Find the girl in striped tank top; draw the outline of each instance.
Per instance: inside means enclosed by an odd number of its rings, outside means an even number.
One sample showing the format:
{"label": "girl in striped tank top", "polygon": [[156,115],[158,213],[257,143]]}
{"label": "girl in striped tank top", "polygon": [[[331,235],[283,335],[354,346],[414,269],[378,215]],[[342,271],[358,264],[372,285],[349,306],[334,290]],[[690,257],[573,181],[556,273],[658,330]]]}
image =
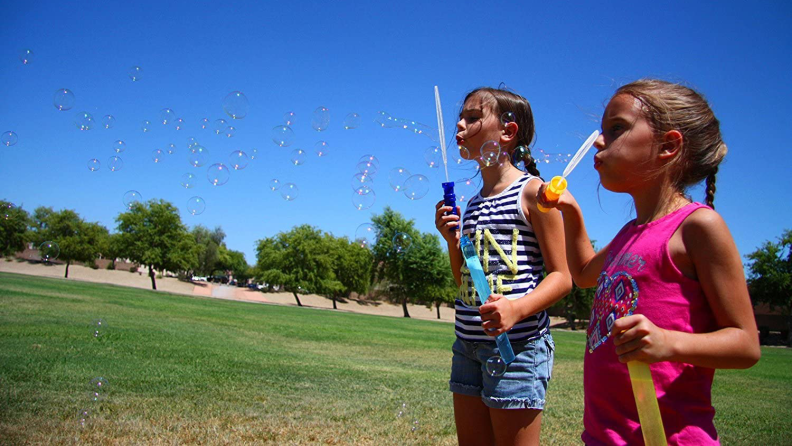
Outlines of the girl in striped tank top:
{"label": "girl in striped tank top", "polygon": [[[459,444],[538,444],[546,391],[552,368],[554,344],[549,332],[549,320],[545,310],[568,293],[572,282],[566,263],[562,220],[558,211],[543,213],[536,208],[536,194],[542,182],[529,148],[534,136],[534,123],[530,105],[525,98],[503,89],[481,88],[467,94],[457,125],[457,142],[464,157],[478,161],[483,182],[481,192],[471,199],[462,219],[441,201],[436,206],[436,226],[447,243],[453,274],[461,290],[456,305],[456,340],[454,344],[450,388],[453,393],[455,420]],[[460,251],[460,236],[470,238],[476,247],[492,291],[485,303],[477,307],[469,304],[478,297]],[[508,333],[516,358],[501,376],[492,376],[486,372],[486,361],[499,353],[494,340],[500,333]],[[524,161],[527,173],[514,166]]]}

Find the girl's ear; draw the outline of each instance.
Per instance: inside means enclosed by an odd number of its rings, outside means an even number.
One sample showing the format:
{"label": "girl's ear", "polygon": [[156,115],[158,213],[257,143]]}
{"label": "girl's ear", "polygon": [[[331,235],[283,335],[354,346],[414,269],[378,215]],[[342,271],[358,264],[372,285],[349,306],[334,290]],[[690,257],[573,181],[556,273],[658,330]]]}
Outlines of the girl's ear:
{"label": "girl's ear", "polygon": [[517,138],[518,128],[518,124],[514,122],[510,122],[502,125],[501,141],[500,142],[501,146],[503,146]]}
{"label": "girl's ear", "polygon": [[679,154],[683,147],[684,141],[683,135],[677,130],[670,130],[663,135],[663,140],[658,155],[661,160],[670,160]]}

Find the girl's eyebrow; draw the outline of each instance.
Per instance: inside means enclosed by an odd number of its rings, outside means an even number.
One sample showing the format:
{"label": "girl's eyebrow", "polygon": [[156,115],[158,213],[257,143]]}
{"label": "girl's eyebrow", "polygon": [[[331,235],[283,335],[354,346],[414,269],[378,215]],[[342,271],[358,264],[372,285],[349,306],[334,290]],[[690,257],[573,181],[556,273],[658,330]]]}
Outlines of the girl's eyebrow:
{"label": "girl's eyebrow", "polygon": [[481,108],[475,108],[463,109],[461,112],[461,114],[473,112],[482,112],[483,110],[483,108],[479,107]]}

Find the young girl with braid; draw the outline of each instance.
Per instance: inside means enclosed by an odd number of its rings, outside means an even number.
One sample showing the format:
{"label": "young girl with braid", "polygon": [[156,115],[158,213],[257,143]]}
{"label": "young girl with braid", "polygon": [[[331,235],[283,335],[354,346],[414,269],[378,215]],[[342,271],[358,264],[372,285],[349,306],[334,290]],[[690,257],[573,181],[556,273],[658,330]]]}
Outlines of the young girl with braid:
{"label": "young girl with braid", "polygon": [[[595,143],[594,165],[606,190],[632,195],[637,217],[626,224],[607,246],[595,254],[585,229],[580,208],[571,193],[564,192],[556,202],[547,202],[540,189],[537,199],[543,207],[555,207],[563,213],[568,267],[576,284],[582,288],[597,287],[590,320],[584,364],[584,431],[581,438],[588,445],[644,444],[626,362],[635,360],[650,364],[668,444],[720,444],[713,422],[715,411],[711,403],[711,391],[715,368],[750,368],[760,357],[758,337],[740,256],[724,220],[714,210],[715,176],[727,150],[720,133],[719,123],[706,101],[697,92],[677,84],[652,79],[635,81],[618,89],[606,107],[602,120],[602,133]],[[693,203],[684,190],[706,180],[706,204]]]}
{"label": "young girl with braid", "polygon": [[[441,201],[436,206],[435,220],[437,228],[447,242],[452,271],[461,292],[456,304],[455,340],[449,386],[453,394],[455,422],[460,445],[521,444],[538,444],[546,392],[553,365],[554,345],[549,330],[549,318],[545,310],[571,290],[571,279],[566,264],[562,221],[559,211],[539,212],[536,206],[536,194],[542,182],[528,148],[534,137],[534,124],[530,104],[521,96],[502,89],[482,88],[467,94],[457,125],[457,144],[469,153],[466,158],[478,160],[483,186],[479,193],[470,199],[462,219]],[[476,247],[492,292],[478,308],[469,305],[477,296],[460,250],[460,237],[469,237]],[[486,369],[487,359],[499,354],[494,336],[507,332],[516,357],[508,366],[502,376],[492,376]],[[524,162],[527,174],[514,166]]]}

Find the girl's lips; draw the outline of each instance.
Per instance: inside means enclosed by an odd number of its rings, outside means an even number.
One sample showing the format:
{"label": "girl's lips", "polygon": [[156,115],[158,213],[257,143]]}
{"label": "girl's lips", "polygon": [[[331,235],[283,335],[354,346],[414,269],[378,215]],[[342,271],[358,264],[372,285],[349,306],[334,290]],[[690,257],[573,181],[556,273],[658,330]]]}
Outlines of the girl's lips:
{"label": "girl's lips", "polygon": [[594,160],[594,168],[597,169],[602,163],[602,161],[595,157]]}

